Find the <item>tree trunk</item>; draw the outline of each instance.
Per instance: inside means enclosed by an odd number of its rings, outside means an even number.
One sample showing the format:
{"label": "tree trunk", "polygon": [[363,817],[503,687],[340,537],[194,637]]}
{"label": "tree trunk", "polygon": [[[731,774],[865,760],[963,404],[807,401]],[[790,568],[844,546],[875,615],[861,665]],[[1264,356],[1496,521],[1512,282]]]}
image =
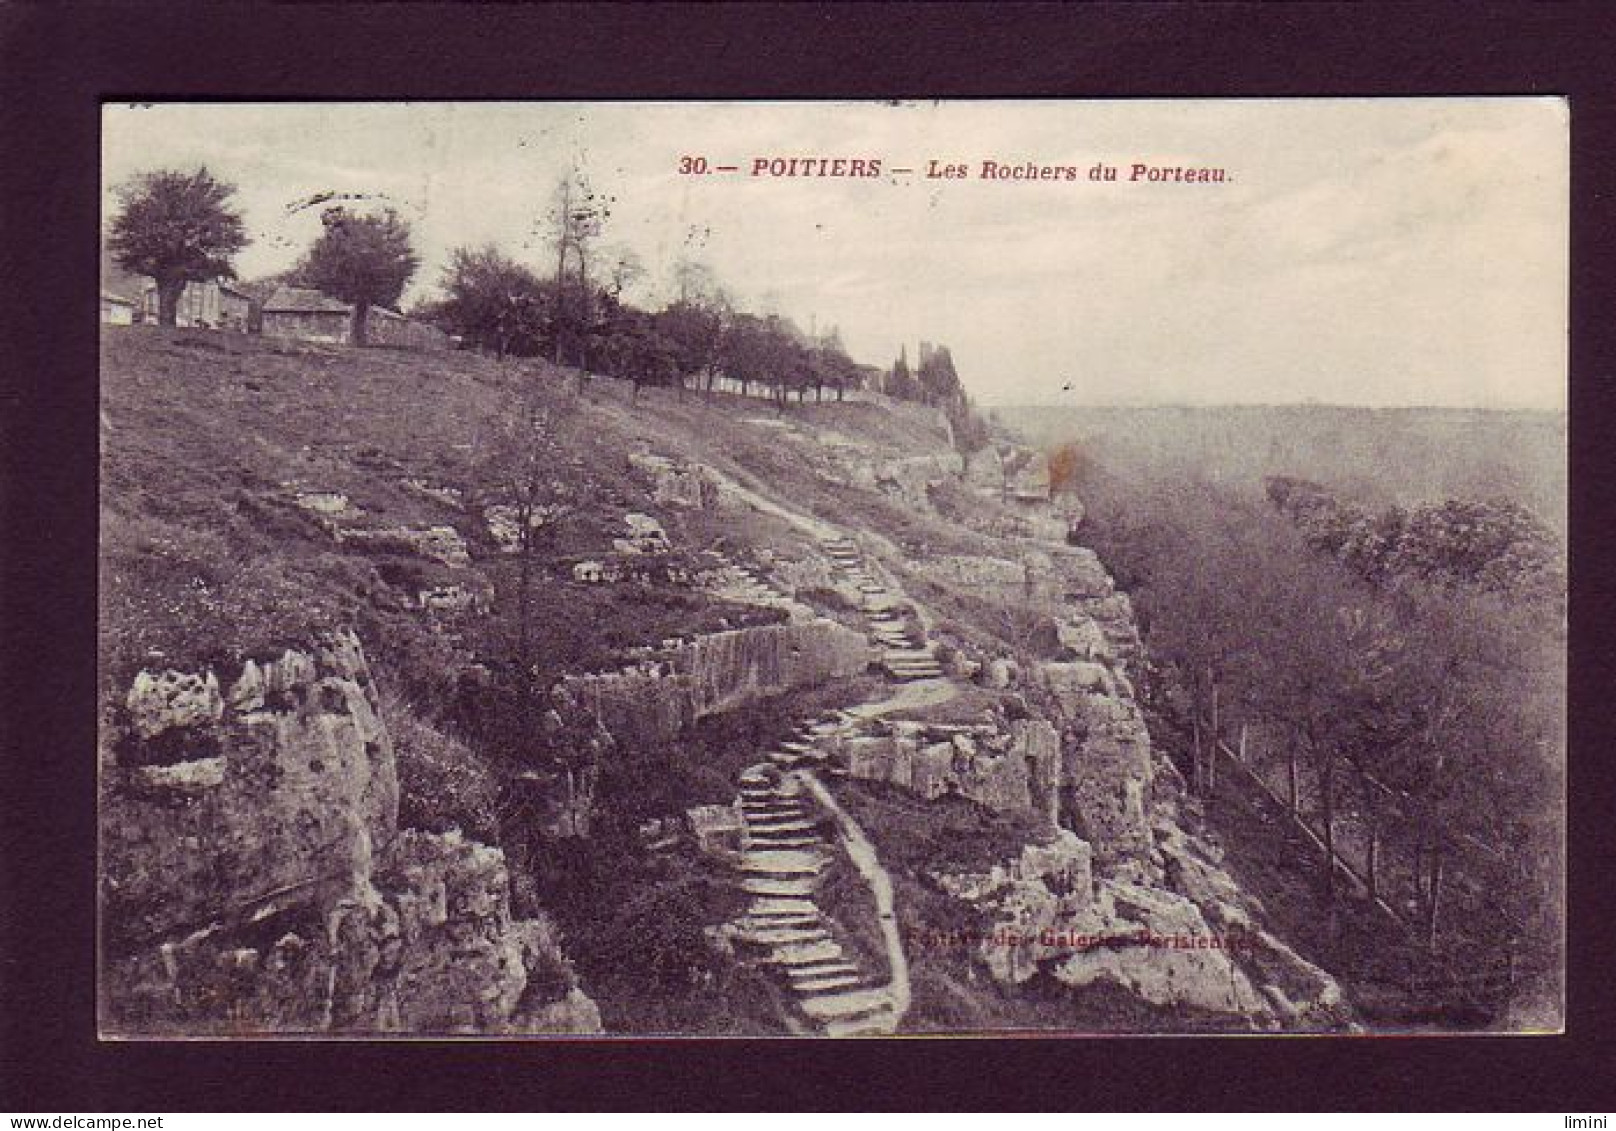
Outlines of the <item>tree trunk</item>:
{"label": "tree trunk", "polygon": [[157,280],[158,308],[158,321],[160,326],[173,327],[177,325],[178,304],[187,282],[182,279],[169,278]]}
{"label": "tree trunk", "polygon": [[367,344],[367,327],[369,304],[364,302],[356,302],[353,307],[352,322],[350,338],[352,345],[362,347]]}

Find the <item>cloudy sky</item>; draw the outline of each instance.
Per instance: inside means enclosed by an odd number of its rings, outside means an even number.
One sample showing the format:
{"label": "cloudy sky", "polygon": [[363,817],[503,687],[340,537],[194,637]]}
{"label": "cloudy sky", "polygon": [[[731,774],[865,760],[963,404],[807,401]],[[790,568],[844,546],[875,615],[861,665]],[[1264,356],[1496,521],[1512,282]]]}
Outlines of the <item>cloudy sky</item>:
{"label": "cloudy sky", "polygon": [[[318,192],[376,194],[410,219],[424,266],[405,301],[432,292],[451,247],[492,242],[541,271],[551,269],[542,218],[557,179],[576,167],[613,203],[603,241],[635,249],[650,272],[634,298],[653,304],[666,295],[670,266],[684,253],[705,260],[744,306],[838,329],[857,360],[882,365],[923,338],[948,344],[967,387],[984,403],[1297,402],[1564,407],[1566,375],[1567,112],[1555,99],[659,104],[472,103],[107,106],[103,120],[106,193],[138,170],[203,164],[235,184],[253,242],[236,263],[245,279],[287,268],[319,231],[318,209],[294,206]],[[750,177],[752,161],[773,156],[881,159],[884,176],[858,179]],[[1077,181],[999,181],[980,178],[981,163],[1077,166]],[[1223,184],[1129,182],[1133,164],[1225,169]],[[739,173],[679,174],[685,156],[740,168]],[[927,179],[932,161],[967,166],[967,179]],[[1119,167],[1117,182],[1090,181],[1096,162]]]}

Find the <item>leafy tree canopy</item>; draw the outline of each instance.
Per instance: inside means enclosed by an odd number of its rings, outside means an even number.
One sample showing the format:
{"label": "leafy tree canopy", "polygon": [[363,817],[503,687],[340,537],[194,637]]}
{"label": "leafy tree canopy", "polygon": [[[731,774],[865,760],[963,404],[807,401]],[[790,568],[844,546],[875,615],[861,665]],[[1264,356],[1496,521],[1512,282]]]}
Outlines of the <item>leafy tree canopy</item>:
{"label": "leafy tree canopy", "polygon": [[236,187],[213,177],[204,166],[193,171],[161,170],[139,174],[119,189],[120,207],[111,224],[107,245],[115,260],[126,270],[153,278],[159,293],[159,319],[163,325],[175,325],[178,298],[187,283],[234,276],[232,257],[249,243],[240,214],[231,206]]}
{"label": "leafy tree canopy", "polygon": [[362,325],[363,314],[371,306],[394,306],[420,262],[411,245],[409,225],[392,208],[375,215],[364,215],[340,206],[326,209],[322,216],[324,231],[309,251],[300,271],[310,284],[356,308],[356,324]]}

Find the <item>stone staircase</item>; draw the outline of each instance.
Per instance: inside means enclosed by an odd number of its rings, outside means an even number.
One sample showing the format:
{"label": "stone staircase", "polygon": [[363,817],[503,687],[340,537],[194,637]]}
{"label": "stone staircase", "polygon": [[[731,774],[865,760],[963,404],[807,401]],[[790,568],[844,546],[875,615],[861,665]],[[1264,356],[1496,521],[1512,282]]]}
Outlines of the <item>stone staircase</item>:
{"label": "stone staircase", "polygon": [[881,648],[881,665],[893,679],[902,682],[942,678],[945,674],[928,643],[908,627],[901,611],[901,593],[896,593],[872,574],[856,541],[847,536],[822,542],[822,547],[840,575],[860,592],[860,602],[873,642]]}
{"label": "stone staircase", "polygon": [[[771,753],[771,762],[751,767],[740,775],[739,788],[743,833],[738,883],[750,900],[746,912],[732,924],[736,944],[774,972],[792,999],[797,1028],[833,1036],[882,1035],[893,1033],[900,1018],[886,984],[870,979],[836,937],[836,923],[818,906],[817,893],[832,851],[814,800],[782,766],[817,762],[814,754],[792,748]],[[835,726],[830,720],[812,725]]]}
{"label": "stone staircase", "polygon": [[776,587],[765,577],[760,576],[756,569],[749,565],[736,563],[722,555],[718,555],[723,563],[722,568],[715,573],[707,588],[714,594],[730,600],[757,605],[780,606],[793,603],[791,598]]}

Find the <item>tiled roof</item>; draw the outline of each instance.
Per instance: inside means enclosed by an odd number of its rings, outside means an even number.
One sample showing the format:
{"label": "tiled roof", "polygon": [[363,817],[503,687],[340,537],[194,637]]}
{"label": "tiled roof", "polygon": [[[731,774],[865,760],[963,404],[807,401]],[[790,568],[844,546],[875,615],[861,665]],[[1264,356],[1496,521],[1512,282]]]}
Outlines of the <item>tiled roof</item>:
{"label": "tiled roof", "polygon": [[280,286],[265,303],[263,309],[265,313],[336,313],[349,314],[353,311],[350,306],[319,291],[309,288]]}

